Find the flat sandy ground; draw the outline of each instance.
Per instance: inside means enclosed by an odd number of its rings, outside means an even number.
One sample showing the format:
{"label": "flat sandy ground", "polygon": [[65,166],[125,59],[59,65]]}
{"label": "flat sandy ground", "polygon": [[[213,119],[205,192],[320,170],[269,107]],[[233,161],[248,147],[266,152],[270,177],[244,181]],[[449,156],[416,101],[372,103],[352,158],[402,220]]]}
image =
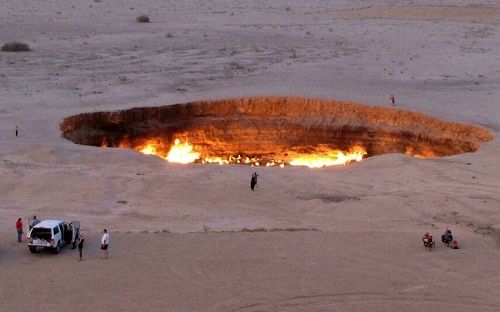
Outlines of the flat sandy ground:
{"label": "flat sandy ground", "polygon": [[[113,0],[68,2],[63,0],[25,1],[3,0],[0,12],[0,43],[17,40],[30,44],[31,53],[0,53],[0,311],[36,309],[49,311],[500,311],[500,145],[496,139],[482,146],[478,152],[435,159],[419,159],[397,154],[377,156],[349,166],[314,170],[303,168],[259,168],[259,190],[249,191],[249,177],[255,168],[242,166],[178,165],[123,149],[105,149],[76,145],[60,137],[59,124],[63,118],[76,113],[182,103],[195,100],[269,95],[325,98],[387,106],[393,93],[398,107],[430,114],[444,119],[482,125],[498,138],[500,131],[500,29],[498,1],[439,1],[385,1],[300,1],[159,1]],[[79,220],[88,239],[84,261],[77,262],[77,252],[65,248],[60,255],[30,254],[26,246],[15,242],[14,220],[35,214],[44,219]],[[458,251],[439,246],[430,253],[421,246],[420,236],[428,230],[437,237],[449,226],[462,246]],[[103,262],[98,258],[100,233],[105,226],[112,234],[111,260]],[[150,15],[151,23],[141,25],[134,20],[140,14]],[[263,229],[267,232],[241,232],[245,229]],[[19,125],[19,137],[14,137],[15,125]]]}
{"label": "flat sandy ground", "polygon": [[[7,253],[2,253],[0,260],[2,278],[1,311],[12,311],[20,306],[31,311],[42,305],[43,310],[62,310],[62,306],[77,311],[367,311],[498,311],[500,302],[492,296],[498,285],[498,265],[492,265],[498,258],[498,252],[490,250],[480,239],[469,236],[463,250],[454,250],[440,246],[430,253],[415,242],[413,232],[390,235],[376,231],[361,234],[353,231],[321,232],[290,232],[168,234],[164,233],[134,234],[113,234],[109,260],[101,260],[98,248],[99,238],[92,235],[84,251],[84,261],[78,262],[78,250],[65,249],[57,256],[47,253],[30,255],[25,248],[9,242]],[[59,297],[50,299],[51,294]]]}

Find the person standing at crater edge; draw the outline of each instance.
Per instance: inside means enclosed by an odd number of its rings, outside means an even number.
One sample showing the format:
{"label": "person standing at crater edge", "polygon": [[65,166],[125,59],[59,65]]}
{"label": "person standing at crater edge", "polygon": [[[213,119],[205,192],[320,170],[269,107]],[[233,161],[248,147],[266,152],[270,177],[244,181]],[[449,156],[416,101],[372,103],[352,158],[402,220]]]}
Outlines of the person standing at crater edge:
{"label": "person standing at crater edge", "polygon": [[251,180],[251,190],[254,191],[254,189],[257,184],[257,179],[258,175],[255,171],[252,175]]}

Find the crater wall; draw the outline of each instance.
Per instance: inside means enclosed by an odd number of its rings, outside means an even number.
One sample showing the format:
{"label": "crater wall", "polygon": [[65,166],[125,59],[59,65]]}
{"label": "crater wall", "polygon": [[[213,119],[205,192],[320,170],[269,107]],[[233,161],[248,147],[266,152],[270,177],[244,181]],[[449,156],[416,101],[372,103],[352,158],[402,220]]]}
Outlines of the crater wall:
{"label": "crater wall", "polygon": [[401,153],[423,157],[436,157],[476,151],[482,144],[494,138],[487,130],[477,126],[441,120],[425,114],[398,109],[327,100],[281,97],[266,98],[245,98],[211,101],[202,101],[157,107],[144,107],[118,111],[85,113],[65,118],[60,127],[63,136],[77,144],[105,147],[123,147],[139,149],[149,142],[154,142],[158,147],[160,155],[166,154],[176,138],[187,139],[203,156],[224,155],[243,155],[265,159],[288,159],[295,154],[313,154],[332,149],[347,150],[355,145],[365,147],[368,156],[390,153]]}

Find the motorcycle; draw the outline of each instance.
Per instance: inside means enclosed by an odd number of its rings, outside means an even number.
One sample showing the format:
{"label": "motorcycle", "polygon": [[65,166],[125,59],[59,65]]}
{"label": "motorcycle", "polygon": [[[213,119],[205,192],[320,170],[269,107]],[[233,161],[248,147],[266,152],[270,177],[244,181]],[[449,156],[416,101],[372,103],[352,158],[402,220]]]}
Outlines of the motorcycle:
{"label": "motorcycle", "polygon": [[422,239],[424,246],[424,247],[429,248],[429,251],[431,251],[434,246],[435,248],[435,242],[433,240],[432,235],[430,235],[426,234]]}

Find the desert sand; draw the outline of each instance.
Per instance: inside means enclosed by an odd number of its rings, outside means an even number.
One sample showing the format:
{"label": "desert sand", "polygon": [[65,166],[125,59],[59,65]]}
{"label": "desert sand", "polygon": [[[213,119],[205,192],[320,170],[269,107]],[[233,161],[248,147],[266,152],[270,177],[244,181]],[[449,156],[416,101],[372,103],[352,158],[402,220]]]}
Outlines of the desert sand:
{"label": "desert sand", "polygon": [[[33,51],[18,53],[0,52],[0,311],[33,309],[62,311],[500,311],[500,145],[496,139],[483,145],[477,152],[424,160],[400,154],[378,155],[350,165],[323,169],[173,164],[126,149],[110,149],[76,145],[62,137],[58,126],[64,118],[74,114],[215,99],[260,96],[291,96],[342,100],[389,107],[389,96],[394,93],[397,107],[424,113],[447,120],[480,125],[497,137],[500,133],[500,78],[498,2],[489,0],[432,1],[362,1],[123,1],[113,0],[70,2],[60,0],[34,1],[3,0],[0,12],[0,44],[12,41],[27,42]],[[78,262],[77,252],[66,247],[58,256],[48,253],[30,254],[25,244],[17,244],[14,223],[20,217],[25,220],[34,214],[43,219],[80,220],[87,239],[84,261]],[[441,243],[430,253],[421,246],[420,236],[429,230],[436,238],[449,226],[461,244],[459,251],[446,248]],[[98,246],[103,227],[111,230],[111,259],[101,262]],[[250,174],[259,171],[259,187],[254,193],[249,190]],[[136,23],[136,16],[147,14],[152,23]]]}

